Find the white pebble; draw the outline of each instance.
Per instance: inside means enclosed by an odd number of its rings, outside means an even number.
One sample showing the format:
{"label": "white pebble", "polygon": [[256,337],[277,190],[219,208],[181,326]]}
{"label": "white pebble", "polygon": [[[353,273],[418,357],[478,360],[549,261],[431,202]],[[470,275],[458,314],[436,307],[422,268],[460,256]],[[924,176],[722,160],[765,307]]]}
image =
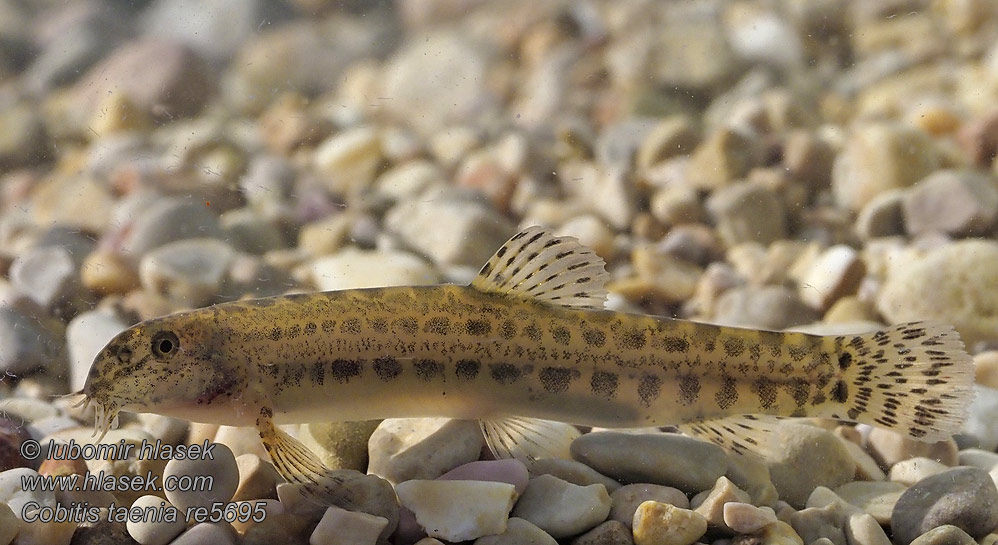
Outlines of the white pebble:
{"label": "white pebble", "polygon": [[[164,483],[171,478],[177,479],[178,484],[190,483],[195,486],[185,486],[181,489],[174,490],[166,489],[166,497],[181,510],[196,506],[209,508],[213,502],[226,502],[231,499],[239,484],[238,466],[231,450],[223,444],[213,443],[211,458],[189,460],[181,459],[169,460],[164,470]],[[211,483],[203,486],[197,484],[199,480],[203,483]],[[202,481],[209,477],[210,481]]]}
{"label": "white pebble", "polygon": [[723,519],[725,524],[735,532],[739,534],[751,534],[771,523],[776,522],[777,518],[774,511],[768,508],[764,509],[747,503],[737,502],[729,502],[724,504],[723,509]]}
{"label": "white pebble", "polygon": [[56,507],[55,493],[51,491],[44,491],[39,488],[24,490],[21,483],[22,478],[39,478],[38,472],[29,468],[14,468],[0,473],[0,503],[6,503],[19,519],[21,517],[23,508],[28,502],[33,502],[42,507]]}
{"label": "white pebble", "polygon": [[[515,488],[512,484],[495,482],[455,480],[410,480],[397,485],[396,492],[402,505],[411,510],[428,535],[448,541],[462,541],[475,539],[482,536],[503,533],[506,529],[507,519],[514,502]],[[467,500],[474,497],[474,501]]]}
{"label": "white pebble", "polygon": [[371,515],[366,513],[350,511],[331,506],[327,510],[311,535],[309,541],[310,545],[374,545],[383,529],[387,526],[388,522],[387,518]]}
{"label": "white pebble", "polygon": [[[126,524],[126,528],[130,536],[142,545],[165,545],[182,533],[186,526],[186,522],[182,511],[178,511],[175,521],[167,521],[162,515],[174,507],[168,502],[159,497],[151,495],[147,495],[139,498],[132,504],[131,509],[148,510],[149,516],[137,521],[129,520]],[[161,518],[162,520],[153,520]]]}

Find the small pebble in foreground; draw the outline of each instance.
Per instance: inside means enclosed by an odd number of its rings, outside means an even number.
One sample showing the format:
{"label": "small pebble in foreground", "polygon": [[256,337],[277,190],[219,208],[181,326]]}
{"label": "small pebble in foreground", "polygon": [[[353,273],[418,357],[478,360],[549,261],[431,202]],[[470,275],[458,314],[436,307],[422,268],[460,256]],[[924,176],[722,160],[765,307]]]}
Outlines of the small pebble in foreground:
{"label": "small pebble in foreground", "polygon": [[640,505],[635,513],[633,523],[633,534],[635,545],[691,545],[707,532],[707,520],[701,515],[693,511],[676,507],[670,504],[651,501],[646,501]]}

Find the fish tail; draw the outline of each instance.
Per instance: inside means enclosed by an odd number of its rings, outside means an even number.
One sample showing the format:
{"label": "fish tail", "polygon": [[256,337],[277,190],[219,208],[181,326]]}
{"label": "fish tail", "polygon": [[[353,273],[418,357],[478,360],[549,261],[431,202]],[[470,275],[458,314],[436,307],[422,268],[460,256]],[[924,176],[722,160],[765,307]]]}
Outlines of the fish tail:
{"label": "fish tail", "polygon": [[943,440],[960,431],[968,415],[968,408],[973,396],[974,369],[972,360],[958,334],[951,326],[927,321],[894,325],[888,329],[868,334],[837,337],[835,341],[839,377],[832,390],[832,400],[838,404],[837,412],[845,411],[844,416],[853,421],[889,429],[922,441],[931,442]]}

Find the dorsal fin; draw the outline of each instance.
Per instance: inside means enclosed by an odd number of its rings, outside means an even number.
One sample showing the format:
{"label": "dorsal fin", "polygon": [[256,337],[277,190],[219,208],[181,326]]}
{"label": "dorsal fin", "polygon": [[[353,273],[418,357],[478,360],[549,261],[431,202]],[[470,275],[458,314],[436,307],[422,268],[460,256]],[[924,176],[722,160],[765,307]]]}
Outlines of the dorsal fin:
{"label": "dorsal fin", "polygon": [[481,291],[504,294],[560,306],[590,308],[603,308],[607,293],[604,287],[609,278],[603,259],[572,237],[554,237],[540,226],[531,226],[512,237],[489,259],[471,285]]}

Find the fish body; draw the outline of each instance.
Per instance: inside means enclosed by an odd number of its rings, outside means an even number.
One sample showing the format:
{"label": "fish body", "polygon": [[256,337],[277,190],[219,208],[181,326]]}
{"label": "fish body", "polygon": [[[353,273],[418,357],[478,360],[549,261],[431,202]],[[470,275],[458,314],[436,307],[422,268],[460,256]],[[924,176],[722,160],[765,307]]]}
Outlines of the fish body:
{"label": "fish body", "polygon": [[[925,440],[938,440],[957,431],[966,415],[973,374],[971,361],[953,328],[936,324],[904,324],[866,335],[821,336],[742,329],[602,309],[607,277],[602,260],[572,239],[553,237],[539,228],[528,228],[501,247],[470,286],[394,287],[292,295],[228,303],[146,321],[120,333],[97,357],[82,393],[98,406],[98,427],[106,430],[118,410],[160,413],[199,422],[258,426],[266,448],[286,478],[310,482],[327,470],[274,424],[398,417],[439,416],[481,420],[489,443],[499,454],[535,456],[561,450],[574,434],[550,422],[607,427],[679,425],[681,430],[737,450],[752,450],[762,439],[761,416],[826,417],[869,423]],[[312,467],[307,478],[301,477],[301,466]]]}

